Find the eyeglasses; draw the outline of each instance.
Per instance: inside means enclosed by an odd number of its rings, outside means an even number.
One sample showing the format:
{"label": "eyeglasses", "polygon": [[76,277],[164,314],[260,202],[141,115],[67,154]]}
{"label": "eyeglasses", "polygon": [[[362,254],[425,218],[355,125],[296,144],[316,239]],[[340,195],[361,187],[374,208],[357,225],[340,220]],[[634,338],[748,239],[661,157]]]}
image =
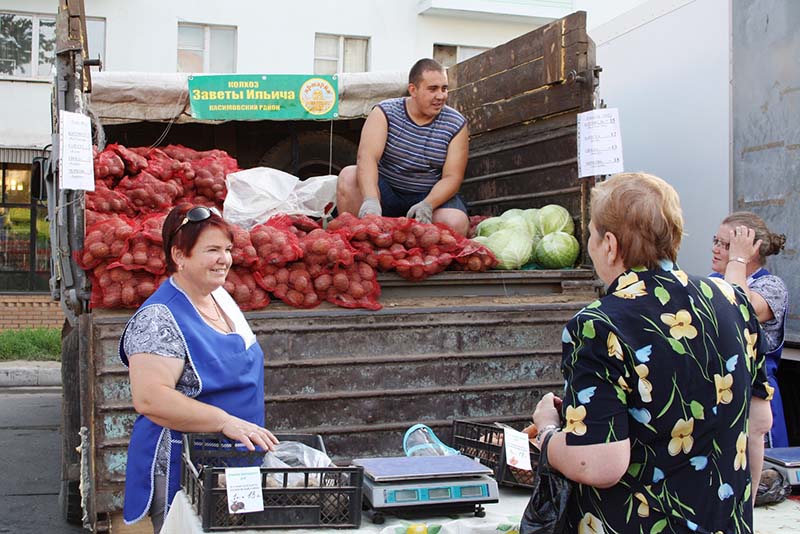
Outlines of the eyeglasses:
{"label": "eyeglasses", "polygon": [[213,215],[220,215],[218,210],[214,207],[210,208],[205,206],[197,206],[188,210],[182,221],[171,235],[170,240],[188,223],[196,223],[204,221],[208,219]]}
{"label": "eyeglasses", "polygon": [[716,236],[716,235],[712,237],[712,246],[720,247],[724,249],[725,250],[729,250],[731,244],[720,239]]}

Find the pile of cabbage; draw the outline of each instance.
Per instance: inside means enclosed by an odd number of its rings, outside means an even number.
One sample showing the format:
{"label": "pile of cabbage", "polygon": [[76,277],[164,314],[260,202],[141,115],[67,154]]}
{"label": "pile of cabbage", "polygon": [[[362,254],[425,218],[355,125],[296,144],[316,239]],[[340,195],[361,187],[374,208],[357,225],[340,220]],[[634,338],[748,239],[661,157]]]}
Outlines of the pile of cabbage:
{"label": "pile of cabbage", "polygon": [[574,236],[574,223],[568,211],[560,205],[551,204],[538,209],[510,209],[499,216],[484,220],[477,226],[474,239],[491,250],[499,262],[497,269],[518,269],[533,264],[544,269],[556,269],[573,267],[578,257],[580,248],[578,242]]}

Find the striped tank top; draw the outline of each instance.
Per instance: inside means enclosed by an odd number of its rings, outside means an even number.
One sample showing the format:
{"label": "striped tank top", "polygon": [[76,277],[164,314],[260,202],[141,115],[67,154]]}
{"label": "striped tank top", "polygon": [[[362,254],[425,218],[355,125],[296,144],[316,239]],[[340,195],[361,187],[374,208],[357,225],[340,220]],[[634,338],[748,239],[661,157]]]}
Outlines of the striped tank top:
{"label": "striped tank top", "polygon": [[466,124],[466,120],[457,110],[445,105],[437,117],[429,123],[421,126],[414,123],[409,116],[405,104],[405,97],[384,100],[378,106],[385,114],[388,124],[388,135],[383,154],[378,165],[379,176],[388,182],[393,189],[403,192],[428,193],[441,178],[449,144]]}

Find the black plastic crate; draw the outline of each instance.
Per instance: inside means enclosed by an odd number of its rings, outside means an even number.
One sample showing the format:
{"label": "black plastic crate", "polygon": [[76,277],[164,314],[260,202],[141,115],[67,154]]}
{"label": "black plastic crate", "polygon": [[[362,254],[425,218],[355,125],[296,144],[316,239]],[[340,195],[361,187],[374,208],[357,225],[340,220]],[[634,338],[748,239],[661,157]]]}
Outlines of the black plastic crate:
{"label": "black plastic crate", "polygon": [[538,464],[539,454],[535,448],[530,447],[530,458],[533,471],[524,470],[508,466],[506,462],[503,427],[496,425],[460,420],[453,421],[452,446],[463,454],[476,459],[494,471],[496,482],[501,485],[531,488],[535,474],[535,468]]}
{"label": "black plastic crate", "polygon": [[[261,465],[265,452],[251,451],[220,434],[184,434],[181,484],[195,512],[200,516],[204,532],[244,529],[331,528],[360,528],[361,512],[363,467],[295,468],[261,468],[261,481],[265,511],[242,514],[230,514],[228,510],[227,491],[220,481],[226,467]],[[321,436],[308,434],[275,434],[280,441],[297,441],[325,452]]]}

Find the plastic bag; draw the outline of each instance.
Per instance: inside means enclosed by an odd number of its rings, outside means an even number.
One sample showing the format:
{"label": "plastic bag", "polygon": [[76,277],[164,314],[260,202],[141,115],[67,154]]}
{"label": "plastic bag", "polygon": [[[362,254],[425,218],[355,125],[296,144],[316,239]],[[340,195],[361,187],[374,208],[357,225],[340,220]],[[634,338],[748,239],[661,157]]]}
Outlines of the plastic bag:
{"label": "plastic bag", "polygon": [[532,494],[521,521],[519,530],[519,534],[563,534],[567,532],[566,512],[572,488],[573,483],[558,472],[551,469],[546,455],[547,445],[553,434],[551,432],[543,441],[536,475],[533,480]]}
{"label": "plastic bag", "polygon": [[332,175],[309,178],[302,182],[296,177],[282,171],[265,167],[258,167],[229,174],[226,181],[227,193],[224,204],[224,219],[248,229],[267,220],[271,217],[280,213],[306,215],[313,217],[321,217],[329,213],[335,201],[337,177]]}
{"label": "plastic bag", "polygon": [[[303,443],[294,441],[284,441],[276,445],[275,449],[264,456],[262,467],[284,469],[296,467],[318,468],[325,467],[335,467],[335,465],[325,453]],[[286,473],[270,473],[267,479],[267,484],[278,486],[290,486],[305,487],[306,473],[284,472]],[[309,475],[308,485],[319,485],[318,475]]]}
{"label": "plastic bag", "polygon": [[786,499],[787,495],[791,493],[791,486],[779,471],[770,468],[762,471],[760,480],[757,491],[755,502],[755,506],[760,506],[779,503]]}
{"label": "plastic bag", "polygon": [[404,435],[403,444],[404,453],[408,456],[444,456],[461,454],[458,451],[442,443],[432,430],[427,425],[421,424],[416,424],[409,428]]}
{"label": "plastic bag", "polygon": [[282,171],[264,167],[257,167],[229,174],[226,179],[226,184],[228,193],[225,199],[223,213],[226,220],[247,229],[264,222],[271,216],[282,211],[295,187],[300,182],[298,178]]}

